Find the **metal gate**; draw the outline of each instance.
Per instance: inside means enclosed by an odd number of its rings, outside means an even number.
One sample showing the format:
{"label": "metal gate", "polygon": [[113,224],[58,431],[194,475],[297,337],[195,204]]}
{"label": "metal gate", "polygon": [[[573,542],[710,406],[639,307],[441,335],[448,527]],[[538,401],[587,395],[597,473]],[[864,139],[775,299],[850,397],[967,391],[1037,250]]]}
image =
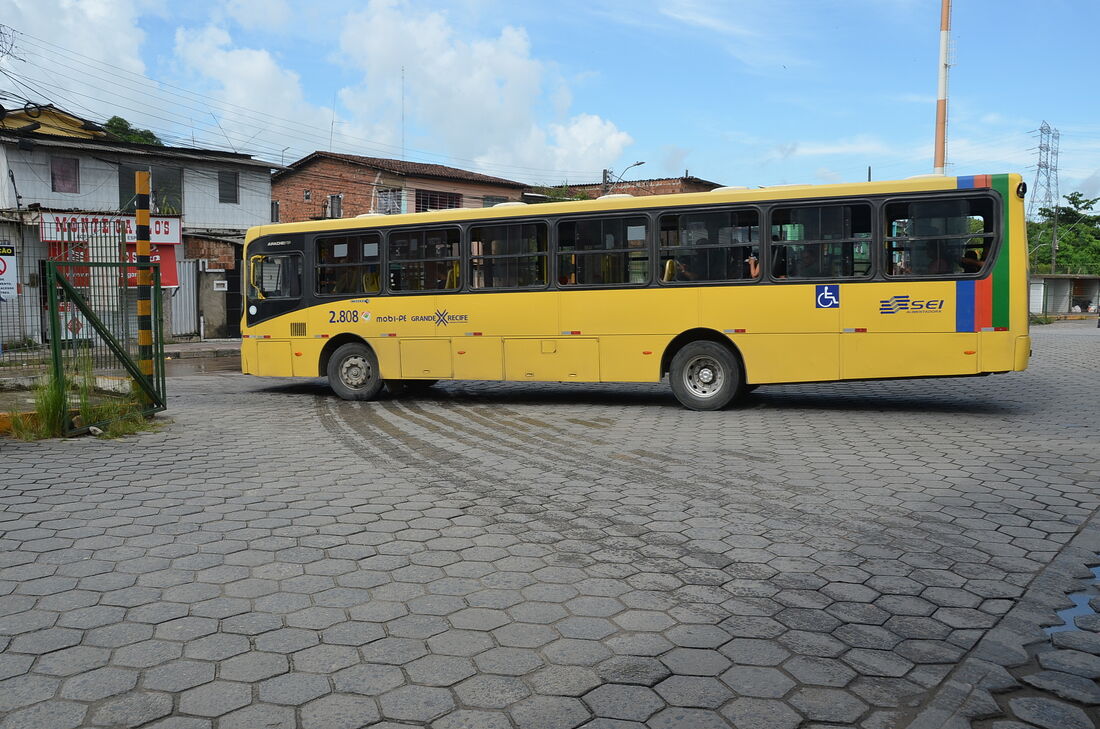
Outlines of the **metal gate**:
{"label": "metal gate", "polygon": [[[65,436],[138,414],[146,415],[166,409],[166,397],[162,324],[163,318],[159,264],[47,261],[48,322],[51,362],[51,383],[65,412],[62,423]],[[140,346],[133,323],[132,294],[128,281],[139,267],[149,267],[153,270],[152,304],[152,375],[143,374],[139,365]]]}
{"label": "metal gate", "polygon": [[198,313],[198,260],[182,260],[177,263],[178,277],[178,285],[171,299],[171,333],[172,337],[183,336],[191,336],[199,334]]}

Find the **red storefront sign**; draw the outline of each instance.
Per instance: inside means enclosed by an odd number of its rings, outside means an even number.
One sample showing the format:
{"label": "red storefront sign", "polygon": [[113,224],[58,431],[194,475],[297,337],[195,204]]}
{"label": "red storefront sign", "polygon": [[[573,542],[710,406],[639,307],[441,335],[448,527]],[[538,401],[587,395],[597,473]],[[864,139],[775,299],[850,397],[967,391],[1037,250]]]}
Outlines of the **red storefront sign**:
{"label": "red storefront sign", "polygon": [[[176,245],[151,245],[150,262],[160,264],[161,282],[162,287],[178,287],[178,273],[176,263]],[[49,243],[48,255],[51,261],[88,262],[88,245],[81,243]],[[73,286],[80,288],[90,287],[90,266],[65,266],[60,269]],[[137,262],[136,244],[126,244],[126,262],[133,263]],[[127,286],[136,286],[136,268],[126,268]]]}
{"label": "red storefront sign", "polygon": [[[40,217],[39,228],[40,240],[44,242],[59,242],[82,241],[107,236],[118,236],[128,243],[136,243],[136,217],[130,216],[42,212]],[[168,245],[181,243],[181,219],[177,217],[150,216],[150,241],[154,244]]]}

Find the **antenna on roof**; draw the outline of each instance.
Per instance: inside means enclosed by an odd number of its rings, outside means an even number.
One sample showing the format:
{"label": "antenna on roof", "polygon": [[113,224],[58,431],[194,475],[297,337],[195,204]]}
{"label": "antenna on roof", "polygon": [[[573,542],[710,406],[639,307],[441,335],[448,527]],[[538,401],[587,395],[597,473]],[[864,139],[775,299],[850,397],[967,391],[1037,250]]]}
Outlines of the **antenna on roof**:
{"label": "antenna on roof", "polygon": [[405,133],[405,68],[403,64],[401,68],[401,158],[403,162],[406,158]]}

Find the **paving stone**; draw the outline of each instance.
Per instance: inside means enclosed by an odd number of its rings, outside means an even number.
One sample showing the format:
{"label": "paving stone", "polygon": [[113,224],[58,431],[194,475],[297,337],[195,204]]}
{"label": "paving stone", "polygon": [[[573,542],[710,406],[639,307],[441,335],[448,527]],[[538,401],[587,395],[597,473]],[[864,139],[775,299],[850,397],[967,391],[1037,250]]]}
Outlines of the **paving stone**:
{"label": "paving stone", "polygon": [[214,680],[215,664],[206,661],[178,660],[161,665],[146,672],[143,679],[143,686],[148,689],[177,693]]}
{"label": "paving stone", "polygon": [[358,729],[375,723],[381,718],[374,701],[368,698],[349,695],[333,694],[316,700],[304,706],[301,710],[301,729]]}
{"label": "paving stone", "polygon": [[791,705],[811,721],[831,722],[845,724],[853,724],[869,708],[864,702],[852,695],[839,689],[827,688],[804,687],[796,690],[790,698]]}
{"label": "paving stone", "polygon": [[92,702],[129,691],[136,686],[138,679],[138,673],[134,671],[108,667],[104,667],[82,673],[67,679],[62,687],[60,694],[62,698],[88,702]]}
{"label": "paving stone", "polygon": [[331,625],[321,633],[321,638],[324,643],[355,646],[361,646],[384,637],[386,632],[379,624],[357,621],[347,621]]}
{"label": "paving stone", "polygon": [[673,706],[712,709],[717,709],[728,700],[733,697],[733,693],[721,682],[713,678],[684,676],[671,676],[655,686],[655,690],[665,702]]}
{"label": "paving stone", "polygon": [[1024,676],[1023,681],[1032,686],[1051,693],[1060,698],[1076,703],[1088,705],[1094,705],[1100,703],[1100,689],[1094,680],[1087,678],[1057,671],[1046,670]]}
{"label": "paving stone", "polygon": [[264,729],[299,729],[294,708],[264,703],[255,703],[221,717],[218,721],[218,729],[256,729],[260,727]]}
{"label": "paving stone", "polygon": [[252,701],[251,688],[246,684],[218,680],[186,691],[179,696],[179,709],[182,713],[208,717],[218,717],[247,705]]}
{"label": "paving stone", "polygon": [[665,702],[651,689],[643,686],[614,684],[604,684],[585,695],[583,699],[595,716],[643,722],[664,706]]}
{"label": "paving stone", "polygon": [[[502,676],[479,675],[468,679],[457,685],[454,690],[457,697],[462,704],[479,708],[494,709],[502,709],[530,695],[530,691],[522,680],[514,677]],[[556,682],[553,678],[546,681],[534,680],[540,674],[535,674],[532,681],[534,688],[541,693],[553,693],[553,691],[541,691],[539,687],[548,684],[551,689],[563,683],[568,687],[572,686],[567,682]],[[582,692],[589,690],[593,686],[589,685],[584,688]]]}
{"label": "paving stone", "polygon": [[[98,649],[82,647],[67,650],[94,651],[90,654],[79,653],[68,659],[64,658],[55,662],[50,660],[54,654],[50,654],[39,659],[39,665],[38,672],[50,675],[66,675],[102,665],[106,663],[109,652],[95,653]],[[0,653],[0,680],[6,679],[26,673],[35,661],[33,656],[8,653]],[[70,667],[75,664],[75,670]]]}
{"label": "paving stone", "polygon": [[387,718],[404,721],[428,722],[452,710],[455,705],[450,692],[445,689],[419,686],[404,686],[382,695],[378,700],[383,715]]}
{"label": "paving stone", "polygon": [[674,673],[684,675],[715,676],[719,674],[730,666],[730,661],[719,652],[700,649],[676,648],[660,656],[660,660]]}
{"label": "paving stone", "polygon": [[669,707],[657,713],[646,722],[646,726],[652,729],[729,729],[729,724],[719,715],[711,711],[690,708],[676,707]]}
{"label": "paving stone", "polygon": [[1083,711],[1079,708],[1057,700],[1038,697],[1024,697],[1009,699],[1009,705],[1016,718],[1044,729],[1094,729],[1094,724]]}
{"label": "paving stone", "polygon": [[113,653],[112,664],[136,668],[148,668],[180,657],[184,647],[179,643],[160,640],[146,640],[119,648]]}
{"label": "paving stone", "polygon": [[290,705],[302,705],[330,692],[329,681],[327,677],[319,675],[299,672],[290,672],[266,680],[260,683],[258,695],[261,701],[277,704]]}
{"label": "paving stone", "polygon": [[802,724],[803,718],[786,703],[782,701],[776,700],[749,698],[739,698],[724,706],[721,713],[736,727],[750,727],[754,729],[796,729]]}
{"label": "paving stone", "polygon": [[591,716],[587,708],[579,700],[565,697],[534,696],[513,705],[508,711],[517,725],[529,729],[572,729],[581,725]]}
{"label": "paving stone", "polygon": [[[35,672],[55,676],[67,676],[92,670],[106,665],[111,654],[108,649],[85,646],[76,646],[40,656],[35,664]],[[10,653],[0,655],[0,662],[17,662],[25,668],[1,677],[4,678],[24,672],[34,659],[32,656],[20,656]]]}
{"label": "paving stone", "polygon": [[293,654],[292,658],[295,670],[312,673],[329,674],[355,664],[360,660],[358,651],[352,647],[332,645],[318,645]]}
{"label": "paving stone", "polygon": [[450,713],[432,723],[432,729],[511,729],[512,724],[505,713],[475,710],[461,709]]}
{"label": "paving stone", "polygon": [[87,712],[87,706],[73,702],[56,700],[41,703],[8,714],[0,724],[0,729],[75,729],[81,726]]}
{"label": "paving stone", "polygon": [[602,679],[610,683],[633,684],[652,686],[670,675],[669,669],[658,659],[642,656],[617,656],[600,663],[597,667],[597,672]]}
{"label": "paving stone", "polygon": [[721,674],[721,680],[739,695],[762,698],[779,698],[786,694],[796,683],[776,668],[748,666],[733,666]]}
{"label": "paving stone", "polygon": [[148,692],[137,692],[109,700],[91,711],[92,724],[113,727],[138,727],[168,715],[172,710],[172,698],[168,694]]}
{"label": "paving stone", "polygon": [[0,681],[0,713],[9,711],[51,698],[55,693],[61,682],[54,678],[32,674],[26,674]]}
{"label": "paving stone", "polygon": [[218,633],[193,641],[189,641],[184,648],[184,655],[189,658],[200,660],[221,661],[248,651],[250,647],[250,643],[247,637],[241,635]]}
{"label": "paving stone", "polygon": [[520,676],[529,673],[542,665],[543,661],[535,651],[516,648],[495,648],[475,656],[474,661],[480,671],[493,674]]}
{"label": "paving stone", "polygon": [[1039,653],[1038,658],[1039,663],[1043,668],[1054,671],[1060,671],[1087,678],[1094,679],[1100,678],[1100,657],[1074,650],[1053,650]]}

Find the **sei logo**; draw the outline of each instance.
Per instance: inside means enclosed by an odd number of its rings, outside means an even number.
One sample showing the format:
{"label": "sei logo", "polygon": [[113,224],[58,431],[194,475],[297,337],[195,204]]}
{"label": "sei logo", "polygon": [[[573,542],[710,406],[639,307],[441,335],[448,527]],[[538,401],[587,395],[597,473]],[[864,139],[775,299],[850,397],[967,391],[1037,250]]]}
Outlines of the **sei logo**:
{"label": "sei logo", "polygon": [[937,313],[943,310],[945,303],[944,299],[930,300],[913,299],[910,295],[899,295],[880,301],[880,314],[887,314],[891,315],[904,312],[909,313]]}

